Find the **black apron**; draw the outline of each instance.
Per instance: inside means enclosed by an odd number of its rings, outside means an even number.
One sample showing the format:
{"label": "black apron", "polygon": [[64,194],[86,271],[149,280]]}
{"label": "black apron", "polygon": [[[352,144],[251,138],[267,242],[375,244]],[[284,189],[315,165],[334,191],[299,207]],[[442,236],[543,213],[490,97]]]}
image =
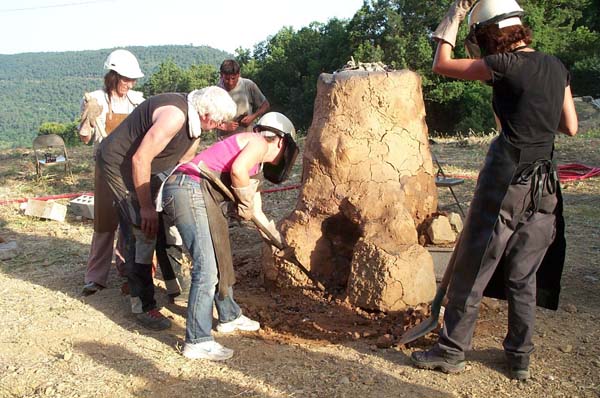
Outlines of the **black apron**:
{"label": "black apron", "polygon": [[[466,283],[472,286],[477,276],[478,271],[486,261],[494,261],[489,255],[488,251],[500,210],[510,184],[519,176],[519,172],[527,165],[541,159],[552,160],[553,146],[520,149],[509,143],[502,132],[491,144],[477,182],[476,193],[470,206],[465,225],[460,237],[460,243],[455,246],[456,254],[453,258],[456,264],[450,284],[459,283]],[[536,305],[553,310],[558,308],[560,289],[560,281],[564,264],[566,244],[564,233],[564,219],[562,213],[562,194],[557,180],[556,191],[558,203],[555,210],[556,222],[556,231],[554,240],[547,251],[536,274],[537,286]],[[504,287],[504,265],[501,259],[484,292],[484,296],[502,299],[506,299]]]}

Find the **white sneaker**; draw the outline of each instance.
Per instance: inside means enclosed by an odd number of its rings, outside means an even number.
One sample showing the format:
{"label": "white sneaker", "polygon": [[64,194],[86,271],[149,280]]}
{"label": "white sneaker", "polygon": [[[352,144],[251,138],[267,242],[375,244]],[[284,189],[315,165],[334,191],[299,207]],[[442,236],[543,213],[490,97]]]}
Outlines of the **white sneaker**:
{"label": "white sneaker", "polygon": [[199,343],[185,343],[183,354],[186,358],[193,359],[206,359],[216,361],[226,360],[232,357],[234,351],[225,347],[213,340]]}
{"label": "white sneaker", "polygon": [[234,320],[229,322],[219,323],[216,328],[218,332],[223,333],[231,333],[237,330],[246,331],[256,331],[260,329],[260,323],[256,321],[252,320],[242,314],[241,316]]}

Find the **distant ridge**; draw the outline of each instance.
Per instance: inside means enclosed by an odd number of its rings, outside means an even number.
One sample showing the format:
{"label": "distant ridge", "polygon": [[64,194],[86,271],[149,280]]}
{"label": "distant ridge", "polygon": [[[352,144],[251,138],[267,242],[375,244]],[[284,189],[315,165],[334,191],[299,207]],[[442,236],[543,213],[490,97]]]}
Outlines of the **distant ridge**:
{"label": "distant ridge", "polygon": [[[79,111],[79,103],[83,92],[101,88],[104,74],[103,65],[105,58],[113,49],[78,51],[21,53],[8,55],[0,54],[0,148],[29,147],[41,123],[46,122],[66,123],[75,120]],[[208,64],[216,67],[232,54],[206,46],[178,45],[165,45],[163,46],[140,46],[124,47],[134,53],[138,59],[145,76],[139,83],[156,71],[161,63],[169,59],[173,60],[179,67],[186,68],[193,64]]]}

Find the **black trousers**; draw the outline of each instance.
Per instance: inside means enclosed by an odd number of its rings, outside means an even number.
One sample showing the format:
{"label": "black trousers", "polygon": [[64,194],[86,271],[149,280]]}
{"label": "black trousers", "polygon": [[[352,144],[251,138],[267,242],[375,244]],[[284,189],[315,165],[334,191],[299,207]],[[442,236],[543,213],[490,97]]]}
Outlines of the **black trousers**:
{"label": "black trousers", "polygon": [[[543,192],[537,209],[531,209],[531,181],[510,185],[504,199],[492,234],[478,268],[466,269],[464,264],[477,264],[477,262],[461,262],[458,258],[454,268],[459,274],[470,276],[459,280],[452,280],[448,292],[448,303],[445,309],[444,322],[437,345],[449,358],[464,359],[464,352],[471,348],[472,338],[483,293],[498,264],[502,260],[505,268],[504,279],[505,289],[508,302],[508,331],[503,343],[504,350],[509,360],[514,364],[524,366],[529,365],[529,357],[534,348],[532,341],[535,320],[536,298],[536,273],[549,246],[554,239],[556,218],[554,212],[558,202],[556,193]],[[469,214],[466,224],[472,219],[487,215]]]}

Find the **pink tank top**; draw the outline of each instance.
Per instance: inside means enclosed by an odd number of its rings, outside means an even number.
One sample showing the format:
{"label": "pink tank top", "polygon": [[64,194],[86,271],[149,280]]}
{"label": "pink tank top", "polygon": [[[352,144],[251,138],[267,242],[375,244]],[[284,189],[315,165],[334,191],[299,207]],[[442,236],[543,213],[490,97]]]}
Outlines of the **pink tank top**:
{"label": "pink tank top", "polygon": [[[195,156],[190,163],[194,163],[197,165],[201,160],[205,163],[210,170],[222,173],[229,173],[233,163],[241,151],[236,138],[237,134],[235,134],[227,138],[212,145]],[[176,171],[199,178],[200,176],[197,170],[191,164],[183,164]],[[257,163],[249,172],[250,175],[254,175],[258,173],[259,169],[259,165]]]}

